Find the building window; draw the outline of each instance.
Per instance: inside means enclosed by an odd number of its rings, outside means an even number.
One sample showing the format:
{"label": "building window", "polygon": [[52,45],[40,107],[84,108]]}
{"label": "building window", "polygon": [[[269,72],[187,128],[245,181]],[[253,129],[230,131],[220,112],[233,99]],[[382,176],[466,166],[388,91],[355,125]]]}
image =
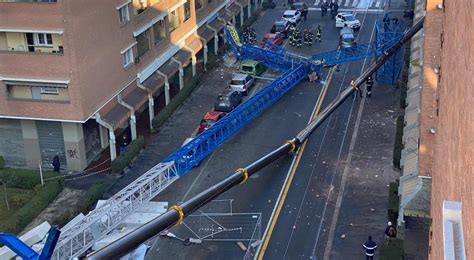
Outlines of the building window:
{"label": "building window", "polygon": [[168,16],[170,29],[170,32],[174,31],[179,25],[179,18],[177,10],[173,10],[175,11],[171,11]]}
{"label": "building window", "polygon": [[59,91],[57,87],[45,86],[41,87],[40,88],[40,92],[41,94],[50,95],[59,95]]}
{"label": "building window", "polygon": [[130,20],[129,13],[129,6],[127,3],[126,5],[122,7],[118,10],[119,16],[119,21],[120,23],[124,23]]}
{"label": "building window", "polygon": [[133,53],[132,48],[128,48],[130,49],[125,50],[122,54],[123,67],[127,67],[129,65],[133,62]]}
{"label": "building window", "polygon": [[30,83],[16,82],[7,82],[6,85],[9,98],[23,100],[35,100],[58,101],[68,101],[69,97],[67,85],[61,84]]}
{"label": "building window", "polygon": [[154,43],[155,45],[162,41],[162,40],[166,38],[166,32],[165,27],[163,21],[159,21],[153,25],[154,41]]}
{"label": "building window", "polygon": [[140,57],[146,53],[150,48],[149,41],[149,35],[147,30],[136,37],[137,45],[137,51],[138,57]]}
{"label": "building window", "polygon": [[28,44],[31,44],[37,46],[52,46],[53,44],[52,35],[48,33],[27,33],[27,38]]}
{"label": "building window", "polygon": [[203,8],[203,6],[204,0],[195,0],[195,10],[197,11]]}
{"label": "building window", "polygon": [[184,3],[183,7],[184,11],[184,22],[185,22],[190,19],[191,15],[191,9],[189,0],[188,0]]}

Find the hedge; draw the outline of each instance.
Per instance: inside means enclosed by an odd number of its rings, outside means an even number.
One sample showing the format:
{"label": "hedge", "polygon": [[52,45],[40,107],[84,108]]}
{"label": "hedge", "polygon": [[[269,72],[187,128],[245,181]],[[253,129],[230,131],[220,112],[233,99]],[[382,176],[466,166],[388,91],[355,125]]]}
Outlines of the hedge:
{"label": "hedge", "polygon": [[404,115],[399,115],[397,118],[396,129],[396,133],[394,146],[393,155],[393,163],[396,168],[400,169],[401,167],[400,163],[401,157],[401,153],[404,147],[403,144],[403,130],[405,125],[404,122]]}
{"label": "hedge", "polygon": [[144,137],[142,136],[138,136],[137,139],[133,140],[127,147],[125,152],[121,154],[111,163],[112,171],[115,173],[121,172],[122,170],[126,168],[129,164],[136,156],[140,151],[144,145]]}
{"label": "hedge", "polygon": [[5,165],[5,161],[3,157],[1,155],[0,158],[0,169],[3,169]]}
{"label": "hedge", "polygon": [[[23,189],[34,189],[37,185],[41,184],[41,180],[39,170],[18,169],[10,168],[0,169],[0,179],[8,180],[8,186]],[[47,178],[56,177],[60,175],[58,173],[52,172],[46,171],[48,172],[43,172],[43,178]]]}
{"label": "hedge", "polygon": [[387,211],[388,210],[387,214],[388,220],[392,222],[392,223],[396,223],[398,218],[399,208],[399,200],[398,191],[399,183],[397,182],[391,182],[389,185],[388,207]]}
{"label": "hedge", "polygon": [[94,184],[87,190],[86,197],[83,202],[82,209],[81,209],[85,214],[89,210],[96,204],[99,199],[101,199],[105,191],[105,185],[103,182],[99,182]]}
{"label": "hedge", "polygon": [[39,185],[35,186],[34,191],[34,195],[30,201],[21,208],[7,220],[3,223],[0,223],[0,229],[3,232],[18,234],[46,208],[57,196],[61,192],[63,188],[63,183],[61,179],[56,180],[47,182],[44,186]]}

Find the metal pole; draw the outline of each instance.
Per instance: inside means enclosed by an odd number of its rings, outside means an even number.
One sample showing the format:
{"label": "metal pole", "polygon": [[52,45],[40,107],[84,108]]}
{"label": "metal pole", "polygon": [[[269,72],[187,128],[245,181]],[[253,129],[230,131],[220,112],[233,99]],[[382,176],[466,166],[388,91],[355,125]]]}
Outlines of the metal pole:
{"label": "metal pole", "polygon": [[44,186],[44,183],[42,171],[42,164],[40,160],[39,163],[39,168],[41,183],[42,186]]}
{"label": "metal pole", "polygon": [[[293,139],[287,142],[246,167],[237,170],[228,177],[198,194],[192,198],[178,206],[173,206],[165,213],[136,229],[129,234],[117,240],[105,247],[87,256],[86,259],[111,259],[119,257],[134,249],[142,243],[155,236],[160,232],[173,226],[181,223],[184,217],[192,213],[215,198],[233,187],[244,183],[249,177],[269,164],[293,151],[302,144],[333,111],[344,102],[345,99],[351,95],[355,88],[350,87],[345,90],[325,109]],[[357,79],[355,85],[357,89],[366,79],[369,75],[373,74],[376,70],[423,26],[424,17],[409,30],[405,34],[400,41],[388,50]]]}

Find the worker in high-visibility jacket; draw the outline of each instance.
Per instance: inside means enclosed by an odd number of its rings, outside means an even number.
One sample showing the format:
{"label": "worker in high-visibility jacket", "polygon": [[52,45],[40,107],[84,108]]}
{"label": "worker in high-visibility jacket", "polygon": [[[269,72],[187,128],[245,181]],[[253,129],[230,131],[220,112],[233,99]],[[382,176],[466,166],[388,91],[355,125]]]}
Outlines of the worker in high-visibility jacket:
{"label": "worker in high-visibility jacket", "polygon": [[373,241],[371,236],[368,236],[368,241],[367,241],[363,244],[363,248],[365,249],[366,260],[372,260],[374,259],[375,251],[377,247],[377,244]]}

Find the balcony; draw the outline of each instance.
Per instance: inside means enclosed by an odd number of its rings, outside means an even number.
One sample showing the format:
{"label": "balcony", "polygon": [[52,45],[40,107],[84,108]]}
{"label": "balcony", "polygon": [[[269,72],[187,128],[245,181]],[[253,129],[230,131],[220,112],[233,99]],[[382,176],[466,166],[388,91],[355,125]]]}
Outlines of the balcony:
{"label": "balcony", "polygon": [[49,54],[62,54],[64,51],[62,43],[62,34],[47,33],[39,32],[4,32],[0,31],[0,52],[15,52],[26,53]]}
{"label": "balcony", "polygon": [[43,79],[66,79],[70,78],[71,67],[69,61],[63,54],[41,52],[27,52],[5,51],[0,51],[0,69],[3,77],[20,78]]}

